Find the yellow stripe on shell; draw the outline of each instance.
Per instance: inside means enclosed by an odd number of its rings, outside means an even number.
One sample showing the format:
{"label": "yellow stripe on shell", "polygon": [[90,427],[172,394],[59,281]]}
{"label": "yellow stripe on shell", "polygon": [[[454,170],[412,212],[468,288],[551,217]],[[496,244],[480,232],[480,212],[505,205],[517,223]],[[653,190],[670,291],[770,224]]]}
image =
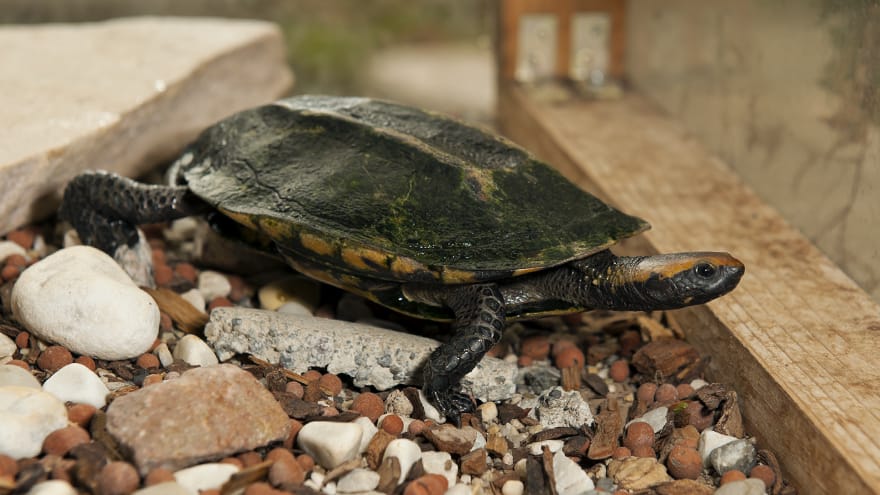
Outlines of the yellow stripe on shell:
{"label": "yellow stripe on shell", "polygon": [[300,243],[304,248],[321,256],[329,257],[335,255],[336,251],[333,245],[322,238],[306,232],[301,232],[299,235]]}

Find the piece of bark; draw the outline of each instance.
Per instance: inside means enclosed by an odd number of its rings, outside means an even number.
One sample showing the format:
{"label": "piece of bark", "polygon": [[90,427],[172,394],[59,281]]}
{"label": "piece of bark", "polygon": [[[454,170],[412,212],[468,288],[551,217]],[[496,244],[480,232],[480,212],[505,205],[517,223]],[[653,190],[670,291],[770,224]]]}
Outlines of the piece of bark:
{"label": "piece of bark", "polygon": [[700,355],[695,348],[686,342],[678,340],[661,340],[646,344],[637,351],[633,356],[631,363],[638,371],[652,378],[657,377],[664,379],[679,376],[700,363]]}
{"label": "piece of bark", "polygon": [[609,398],[604,409],[596,416],[597,427],[587,454],[587,457],[592,460],[600,460],[605,459],[611,456],[615,448],[619,446],[619,440],[622,433],[624,423],[623,423],[616,399]]}
{"label": "piece of bark", "polygon": [[716,432],[739,438],[743,438],[745,434],[742,415],[739,406],[737,393],[732,390],[727,392],[725,399],[721,407],[721,413],[713,428]]}

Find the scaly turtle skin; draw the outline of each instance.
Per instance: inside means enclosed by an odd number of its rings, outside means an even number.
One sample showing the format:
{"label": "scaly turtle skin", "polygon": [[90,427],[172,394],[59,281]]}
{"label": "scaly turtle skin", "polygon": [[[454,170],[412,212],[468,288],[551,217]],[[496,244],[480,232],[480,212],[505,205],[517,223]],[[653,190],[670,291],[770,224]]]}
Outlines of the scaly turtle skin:
{"label": "scaly turtle skin", "polygon": [[424,367],[424,391],[440,410],[454,421],[473,405],[453,389],[500,337],[505,321],[593,309],[640,310],[670,309],[707,302],[733,289],[743,274],[743,264],[725,253],[686,253],[641,257],[617,257],[607,249],[621,239],[647,230],[647,222],[620,212],[583,191],[512,143],[450,118],[391,103],[361,98],[302,96],[238,113],[205,130],[174,164],[174,184],[167,186],[146,185],[104,172],[88,172],[73,179],[65,192],[60,214],[74,225],[83,241],[115,255],[138,244],[136,225],[215,211],[268,238],[291,266],[310,277],[362,295],[397,311],[424,318],[455,321],[456,333],[433,353]]}

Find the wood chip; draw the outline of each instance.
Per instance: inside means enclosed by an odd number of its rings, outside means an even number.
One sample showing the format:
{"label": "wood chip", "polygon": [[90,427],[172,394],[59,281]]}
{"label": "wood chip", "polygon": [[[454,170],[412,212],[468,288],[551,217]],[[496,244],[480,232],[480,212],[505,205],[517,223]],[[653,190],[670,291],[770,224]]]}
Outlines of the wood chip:
{"label": "wood chip", "polygon": [[721,414],[713,428],[716,432],[739,438],[744,438],[745,432],[741,411],[738,402],[737,392],[731,390],[726,393],[721,409]]}
{"label": "wood chip", "polygon": [[650,342],[667,339],[674,339],[675,335],[671,330],[655,319],[644,315],[640,315],[636,319],[642,334],[644,340]]}
{"label": "wood chip", "polygon": [[266,479],[268,473],[273,461],[266,461],[244,468],[240,471],[233,474],[222,486],[220,490],[221,495],[230,495],[244,489],[249,485],[257,481]]}
{"label": "wood chip", "polygon": [[619,412],[617,402],[615,398],[609,398],[604,409],[595,417],[597,424],[596,431],[592,439],[587,455],[588,459],[597,460],[610,458],[615,448],[619,447],[619,440],[623,430],[623,421]]}
{"label": "wood chip", "polygon": [[177,326],[178,328],[187,333],[201,333],[209,320],[208,315],[197,309],[185,299],[177,293],[170,289],[164,288],[160,288],[154,289],[142,287],[156,302],[160,310],[168,315]]}
{"label": "wood chip", "polygon": [[648,343],[639,349],[633,356],[631,363],[639,372],[651,377],[657,377],[663,379],[679,376],[682,372],[694,368],[700,361],[700,356],[696,349],[688,343],[677,340],[661,340]]}

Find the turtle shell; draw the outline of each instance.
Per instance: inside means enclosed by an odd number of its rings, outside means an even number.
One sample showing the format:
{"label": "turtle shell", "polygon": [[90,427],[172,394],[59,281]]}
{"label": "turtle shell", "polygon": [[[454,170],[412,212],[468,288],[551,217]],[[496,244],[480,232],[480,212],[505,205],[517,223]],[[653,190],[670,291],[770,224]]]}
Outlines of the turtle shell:
{"label": "turtle shell", "polygon": [[[532,272],[591,255],[648,228],[646,221],[620,212],[582,190],[511,142],[451,118],[393,103],[363,98],[300,96],[238,113],[205,130],[178,160],[178,174],[192,191],[225,215],[270,237],[288,259],[305,261],[310,266],[326,267],[340,286],[351,285],[362,279],[402,282],[467,283],[492,280]],[[344,282],[345,274],[351,274],[351,283]]]}

